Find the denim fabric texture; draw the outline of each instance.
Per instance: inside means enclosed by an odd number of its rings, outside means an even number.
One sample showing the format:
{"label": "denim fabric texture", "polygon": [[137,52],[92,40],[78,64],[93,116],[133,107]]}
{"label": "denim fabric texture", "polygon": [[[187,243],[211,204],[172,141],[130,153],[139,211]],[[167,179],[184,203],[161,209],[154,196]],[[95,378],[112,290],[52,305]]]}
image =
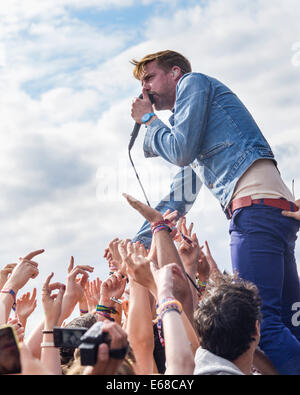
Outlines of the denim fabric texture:
{"label": "denim fabric texture", "polygon": [[[203,183],[218,200],[224,212],[230,202],[237,182],[245,172],[256,160],[265,159],[275,160],[271,149],[251,115],[236,95],[227,87],[219,81],[201,73],[190,73],[183,76],[177,84],[176,101],[170,121],[171,129],[157,118],[148,126],[144,141],[144,153],[147,158],[159,156],[180,168],[171,185],[170,192],[156,207],[163,214],[168,208],[172,211],[177,210],[180,216],[186,214],[195,201]],[[256,284],[259,289],[263,303],[263,321],[261,327],[261,347],[281,374],[300,374],[300,327],[292,323],[293,305],[300,302],[299,279],[294,254],[295,241],[299,226],[298,221],[282,216],[280,209],[259,204],[236,210],[230,223],[232,267],[244,278]],[[152,236],[149,223],[145,222],[133,241],[140,241],[150,248]]]}
{"label": "denim fabric texture", "polygon": [[[171,129],[159,119],[155,119],[147,128],[144,141],[144,154],[146,158],[160,156],[170,163],[180,167],[171,185],[170,192],[156,207],[160,212],[165,212],[168,208],[172,211],[177,210],[180,215],[185,215],[192,206],[202,185],[205,184],[220,203],[224,210],[229,204],[237,182],[247,169],[258,159],[275,159],[272,150],[249,112],[236,95],[226,86],[216,79],[200,73],[187,73],[179,80],[176,90],[176,100],[170,121]],[[148,248],[152,240],[149,224],[145,223],[134,239],[143,242]]]}
{"label": "denim fabric texture", "polygon": [[236,210],[232,217],[229,230],[231,237],[231,254],[233,269],[241,277],[257,285],[263,303],[262,308],[263,320],[261,326],[261,336],[260,347],[270,359],[280,374],[300,374],[300,325],[295,325],[293,318],[294,313],[293,305],[300,302],[300,285],[294,253],[296,238],[300,222],[290,218],[282,216],[280,209],[266,206],[262,204]]}

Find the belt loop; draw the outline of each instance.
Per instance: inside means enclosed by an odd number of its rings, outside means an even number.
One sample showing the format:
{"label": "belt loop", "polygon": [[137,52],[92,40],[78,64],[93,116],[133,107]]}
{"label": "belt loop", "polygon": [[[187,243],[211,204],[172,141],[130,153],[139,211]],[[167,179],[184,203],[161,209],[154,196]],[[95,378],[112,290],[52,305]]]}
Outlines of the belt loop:
{"label": "belt loop", "polygon": [[292,202],[290,202],[291,210],[292,212],[296,211],[296,208],[294,203]]}
{"label": "belt loop", "polygon": [[229,219],[233,218],[232,217],[232,212],[230,206],[230,204],[226,209]]}

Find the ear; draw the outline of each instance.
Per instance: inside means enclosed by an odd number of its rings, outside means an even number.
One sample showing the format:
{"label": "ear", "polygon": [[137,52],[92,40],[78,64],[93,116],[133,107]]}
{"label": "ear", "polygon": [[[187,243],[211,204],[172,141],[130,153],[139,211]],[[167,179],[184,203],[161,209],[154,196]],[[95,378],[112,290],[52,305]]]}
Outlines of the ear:
{"label": "ear", "polygon": [[182,75],[180,67],[176,66],[173,66],[172,69],[173,78],[176,80],[179,80],[180,79]]}
{"label": "ear", "polygon": [[259,340],[260,338],[260,324],[258,320],[255,322],[255,328],[256,332],[255,335]]}

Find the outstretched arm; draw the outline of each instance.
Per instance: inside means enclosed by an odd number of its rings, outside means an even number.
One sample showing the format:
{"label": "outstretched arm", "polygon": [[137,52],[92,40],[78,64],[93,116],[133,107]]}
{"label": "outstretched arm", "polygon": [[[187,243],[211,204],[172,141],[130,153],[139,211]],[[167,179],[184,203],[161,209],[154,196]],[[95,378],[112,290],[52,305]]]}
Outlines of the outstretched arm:
{"label": "outstretched arm", "polygon": [[152,263],[151,264],[152,271],[157,285],[159,307],[160,305],[159,314],[163,324],[166,356],[166,375],[185,374],[193,374],[194,366],[194,356],[190,344],[181,316],[181,307],[180,305],[174,296],[174,286],[175,282],[173,278],[184,277],[184,273],[176,263],[171,263],[159,269]]}
{"label": "outstretched arm", "polygon": [[[129,341],[134,352],[136,363],[136,370],[137,374],[153,374],[154,370],[154,361],[153,357],[154,345],[153,327],[151,306],[149,289],[147,287],[152,276],[150,269],[147,274],[147,268],[146,252],[143,246],[138,243],[134,244],[127,244],[127,254],[124,260],[127,266],[127,270],[129,281],[130,297],[126,331],[128,334]],[[136,281],[137,270],[133,270],[138,267],[142,278],[144,278],[146,287]]]}
{"label": "outstretched arm", "polygon": [[[54,283],[50,284],[50,281],[54,273],[51,273],[47,278],[43,286],[42,293],[42,301],[45,317],[45,324],[43,332],[43,341],[41,344],[41,361],[46,368],[54,374],[62,374],[61,368],[61,364],[59,348],[54,347],[54,343],[53,330],[57,324],[61,313],[61,309],[63,297],[65,290],[65,285],[60,283]],[[51,294],[53,290],[58,290],[58,293],[55,295]]]}
{"label": "outstretched arm", "polygon": [[[165,227],[157,232],[155,231],[153,236],[155,241],[158,266],[161,267],[170,263],[176,263],[184,270],[182,263],[169,231],[166,227]],[[183,306],[184,310],[191,322],[193,321],[193,305],[192,296],[187,277],[184,276],[183,280],[180,284],[176,284],[175,297],[179,299]],[[164,220],[163,216],[156,210],[139,201],[127,194],[123,194],[131,206],[137,210],[152,226],[154,226]]]}
{"label": "outstretched arm", "polygon": [[[170,187],[170,191],[168,195],[164,197],[161,201],[155,208],[155,210],[162,214],[168,210],[171,212],[177,211],[178,218],[184,216],[191,208],[201,188],[202,184],[200,179],[189,165],[188,167],[181,168],[179,172],[175,176]],[[146,221],[133,239],[132,242],[140,241],[149,249],[151,245],[152,236],[149,221]]]}
{"label": "outstretched arm", "polygon": [[44,252],[44,250],[38,250],[27,254],[24,258],[20,258],[20,262],[13,270],[11,275],[6,282],[3,287],[0,294],[0,324],[6,324],[11,310],[14,306],[16,302],[16,296],[19,290],[28,282],[30,278],[34,278],[39,274],[38,268],[38,264],[32,260],[35,256],[40,254]]}

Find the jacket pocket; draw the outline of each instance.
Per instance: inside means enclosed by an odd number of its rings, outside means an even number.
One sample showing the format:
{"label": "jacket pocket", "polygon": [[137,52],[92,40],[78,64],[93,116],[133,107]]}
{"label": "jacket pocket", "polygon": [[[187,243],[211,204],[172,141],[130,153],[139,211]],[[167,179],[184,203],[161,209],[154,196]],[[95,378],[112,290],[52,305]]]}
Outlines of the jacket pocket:
{"label": "jacket pocket", "polygon": [[200,160],[204,160],[209,158],[214,155],[231,146],[234,143],[225,142],[214,145],[215,146],[211,147],[205,151],[200,153],[199,158]]}

